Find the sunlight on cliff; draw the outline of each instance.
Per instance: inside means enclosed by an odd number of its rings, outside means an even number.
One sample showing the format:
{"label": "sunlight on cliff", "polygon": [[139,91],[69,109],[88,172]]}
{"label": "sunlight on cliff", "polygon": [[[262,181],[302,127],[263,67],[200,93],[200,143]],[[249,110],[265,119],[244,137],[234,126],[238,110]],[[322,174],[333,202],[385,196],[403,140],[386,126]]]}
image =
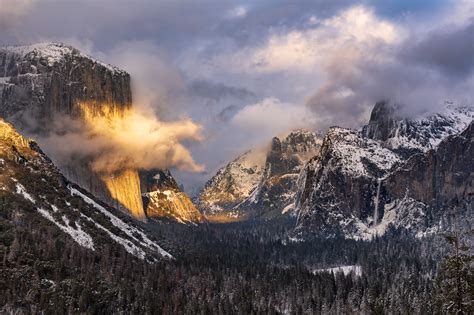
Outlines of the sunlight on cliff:
{"label": "sunlight on cliff", "polygon": [[138,109],[93,101],[75,103],[75,117],[59,116],[51,127],[51,132],[40,139],[49,154],[55,157],[59,165],[63,165],[64,169],[75,168],[68,177],[101,197],[103,201],[142,220],[146,218],[142,200],[138,171],[143,170],[177,168],[181,170],[194,172],[202,171],[203,167],[195,162],[187,148],[183,144],[201,140],[201,127],[188,119],[184,119],[170,122],[160,121],[154,113],[148,113]]}
{"label": "sunlight on cliff", "polygon": [[149,200],[146,212],[149,218],[160,218],[165,217],[176,220],[183,223],[190,222],[203,222],[203,217],[200,212],[196,209],[194,205],[186,194],[180,191],[170,190],[158,190],[144,194]]}
{"label": "sunlight on cliff", "polygon": [[127,169],[111,175],[107,174],[101,176],[102,181],[104,182],[112,198],[117,201],[115,207],[120,210],[124,210],[129,212],[134,217],[141,220],[145,220],[145,214],[141,196],[139,175],[137,171],[133,169]]}

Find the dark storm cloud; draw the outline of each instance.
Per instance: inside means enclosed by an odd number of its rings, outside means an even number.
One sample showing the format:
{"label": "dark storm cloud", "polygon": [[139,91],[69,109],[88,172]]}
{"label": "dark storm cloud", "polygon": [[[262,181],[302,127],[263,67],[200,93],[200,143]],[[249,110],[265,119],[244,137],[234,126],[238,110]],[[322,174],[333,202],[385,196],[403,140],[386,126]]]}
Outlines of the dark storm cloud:
{"label": "dark storm cloud", "polygon": [[118,1],[104,0],[66,1],[45,0],[31,2],[29,13],[22,19],[22,23],[16,23],[13,28],[5,28],[0,36],[3,42],[10,40],[19,42],[36,41],[42,38],[62,38],[73,37],[91,40],[98,49],[106,49],[121,41],[151,39],[166,46],[173,48],[183,47],[186,43],[186,39],[194,38],[202,35],[209,31],[209,22],[217,19],[221,13],[229,4],[225,1],[199,1],[199,3],[192,1],[160,1],[142,0],[136,1],[116,0]]}
{"label": "dark storm cloud", "polygon": [[256,94],[244,88],[240,88],[236,87],[228,86],[222,83],[218,83],[210,82],[206,80],[195,80],[190,83],[189,88],[191,95],[199,97],[204,98],[210,99],[217,102],[224,98],[229,98],[248,99],[255,98]]}
{"label": "dark storm cloud", "polygon": [[335,57],[327,64],[323,65],[326,75],[326,80],[308,100],[307,103],[319,117],[320,126],[325,127],[334,124],[344,126],[357,127],[366,122],[368,112],[376,102],[384,100],[398,104],[405,116],[415,116],[421,113],[439,110],[447,99],[469,103],[473,98],[474,68],[474,21],[472,20],[461,26],[444,25],[429,32],[409,36],[400,42],[392,44],[379,43],[363,55],[348,63],[342,62]]}
{"label": "dark storm cloud", "polygon": [[382,1],[378,0],[368,0],[365,4],[375,7],[378,14],[389,18],[393,17],[397,17],[401,15],[414,13],[418,15],[418,16],[435,11],[445,10],[448,7],[453,4],[454,1],[448,0],[432,0],[428,1],[424,0],[386,0]]}
{"label": "dark storm cloud", "polygon": [[[286,1],[229,1],[205,0],[163,1],[141,0],[136,1],[120,0],[107,0],[61,1],[55,0],[27,1],[18,0],[28,6],[21,11],[25,13],[22,17],[21,22],[3,26],[0,42],[4,44],[11,44],[32,42],[43,39],[72,37],[91,40],[97,49],[106,50],[120,41],[135,40],[153,40],[157,44],[170,49],[182,49],[196,39],[211,38],[224,36],[235,39],[247,37],[249,33],[260,36],[268,31],[270,27],[286,26],[291,27],[302,23],[303,17],[307,17],[310,13],[315,15],[332,13],[351,2],[347,0],[327,1],[298,1],[293,3]],[[228,13],[237,6],[248,7],[248,14],[234,19]],[[6,0],[12,3],[11,7],[18,8],[14,0]],[[15,13],[20,10],[15,8]]]}
{"label": "dark storm cloud", "polygon": [[442,29],[432,32],[426,37],[413,43],[407,42],[408,48],[401,51],[401,59],[414,65],[420,65],[432,67],[446,75],[454,78],[463,79],[471,75],[474,69],[474,19],[469,24],[459,29],[449,30]]}
{"label": "dark storm cloud", "polygon": [[326,18],[334,14],[342,8],[346,7],[354,3],[354,1],[348,0],[320,1],[308,0],[293,1],[281,0],[267,0],[265,1],[247,1],[241,4],[249,10],[245,15],[239,18],[225,20],[220,22],[216,28],[216,33],[223,36],[232,38],[241,45],[253,45],[261,43],[264,36],[268,35],[269,30],[280,29],[303,29],[309,26],[308,21],[312,16],[319,18]]}
{"label": "dark storm cloud", "polygon": [[217,117],[218,119],[224,122],[226,122],[230,120],[230,119],[242,108],[236,105],[230,105],[226,107],[217,115]]}

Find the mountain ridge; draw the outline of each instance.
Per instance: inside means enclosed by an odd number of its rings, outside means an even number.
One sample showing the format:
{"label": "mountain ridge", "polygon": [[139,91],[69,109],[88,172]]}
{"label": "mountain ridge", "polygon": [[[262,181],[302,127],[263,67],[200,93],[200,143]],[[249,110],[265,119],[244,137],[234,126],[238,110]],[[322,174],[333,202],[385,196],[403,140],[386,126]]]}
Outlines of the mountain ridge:
{"label": "mountain ridge", "polygon": [[21,136],[12,125],[0,119],[0,175],[3,215],[15,217],[20,221],[35,215],[40,218],[44,224],[52,226],[74,240],[79,245],[92,251],[102,250],[108,244],[115,244],[124,248],[127,252],[140,259],[152,262],[159,258],[172,258],[171,254],[165,251],[140,228],[134,224],[125,220],[84,192],[76,185],[68,181],[41,150],[36,143]]}
{"label": "mountain ridge", "polygon": [[[293,237],[315,234],[330,237],[341,233],[347,237],[367,239],[384,233],[390,224],[402,227],[397,220],[401,220],[397,213],[406,212],[404,217],[415,215],[416,209],[421,207],[417,199],[403,199],[404,190],[407,185],[399,183],[397,198],[399,206],[391,205],[390,210],[385,193],[385,180],[418,158],[427,156],[436,151],[439,145],[448,146],[445,142],[454,137],[460,137],[465,130],[469,130],[468,119],[472,127],[473,110],[458,109],[450,105],[446,107],[446,112],[432,115],[414,120],[405,119],[389,124],[384,123],[382,127],[391,126],[395,129],[377,133],[373,131],[379,117],[372,115],[377,121],[372,121],[359,131],[337,128],[331,128],[324,140],[320,154],[311,159],[302,174],[303,179],[299,188],[297,197],[298,209],[298,221]],[[431,221],[427,225],[412,229],[421,236],[427,229]],[[407,142],[398,141],[400,138],[413,140],[408,146],[402,147]],[[467,173],[467,180],[472,179],[472,173],[467,168],[462,171]],[[450,157],[454,161],[467,158],[462,155]],[[383,104],[379,104],[374,107],[374,112],[380,112]],[[405,126],[404,133],[397,132],[401,126]],[[413,178],[414,174],[406,173],[405,178]],[[425,208],[424,215],[430,215]],[[405,150],[409,147],[416,150]],[[404,223],[408,228],[408,220]],[[414,208],[411,213],[409,207]],[[412,222],[416,218],[411,217]]]}
{"label": "mountain ridge", "polygon": [[318,150],[320,143],[320,133],[304,130],[297,130],[291,132],[281,140],[277,137],[273,138],[270,148],[266,151],[248,151],[241,155],[219,170],[205,185],[197,199],[198,205],[209,220],[227,221],[232,220],[246,220],[256,217],[265,216],[269,218],[290,214],[294,196],[292,190],[298,177],[299,172],[306,159]]}

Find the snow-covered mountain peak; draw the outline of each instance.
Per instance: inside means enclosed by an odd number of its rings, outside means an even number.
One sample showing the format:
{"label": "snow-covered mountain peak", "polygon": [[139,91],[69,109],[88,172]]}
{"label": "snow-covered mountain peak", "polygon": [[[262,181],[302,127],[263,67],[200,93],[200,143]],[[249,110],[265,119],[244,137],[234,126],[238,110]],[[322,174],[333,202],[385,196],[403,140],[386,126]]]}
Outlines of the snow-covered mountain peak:
{"label": "snow-covered mountain peak", "polygon": [[[90,60],[94,63],[99,64],[114,72],[126,72],[116,67],[98,60],[92,57],[82,53],[77,49],[71,46],[62,43],[50,42],[43,42],[29,45],[17,46],[10,46],[0,47],[0,53],[4,54],[8,60],[5,62],[4,77],[6,77],[8,67],[12,68],[12,64],[20,63],[23,60],[35,61],[41,65],[51,67],[58,63],[60,63],[73,56],[85,58]],[[34,73],[35,69],[32,70]]]}
{"label": "snow-covered mountain peak", "polygon": [[320,155],[316,157],[316,160],[326,158],[323,154],[323,150],[331,152],[331,157],[337,165],[339,165],[344,173],[351,174],[351,176],[380,177],[384,175],[402,161],[400,157],[391,150],[383,147],[378,141],[364,137],[359,131],[337,127],[331,127],[328,131],[324,140],[325,146],[321,151]]}
{"label": "snow-covered mountain peak", "polygon": [[361,129],[364,136],[375,140],[381,141],[383,145],[391,149],[408,156],[414,153],[425,152],[437,146],[442,140],[451,135],[457,134],[463,131],[474,118],[474,107],[467,106],[452,102],[445,102],[444,106],[435,112],[427,112],[416,117],[412,118],[403,117],[400,112],[400,108],[386,103],[377,103],[372,112],[370,120],[368,124]]}
{"label": "snow-covered mountain peak", "polygon": [[254,150],[248,151],[231,162],[225,167],[219,170],[215,176],[206,184],[199,196],[199,206],[209,218],[212,216],[221,219],[249,217],[263,215],[267,212],[272,216],[287,212],[293,208],[296,185],[299,173],[305,162],[317,152],[322,142],[321,136],[317,133],[306,130],[294,130],[282,138],[274,137],[268,149],[264,150]]}

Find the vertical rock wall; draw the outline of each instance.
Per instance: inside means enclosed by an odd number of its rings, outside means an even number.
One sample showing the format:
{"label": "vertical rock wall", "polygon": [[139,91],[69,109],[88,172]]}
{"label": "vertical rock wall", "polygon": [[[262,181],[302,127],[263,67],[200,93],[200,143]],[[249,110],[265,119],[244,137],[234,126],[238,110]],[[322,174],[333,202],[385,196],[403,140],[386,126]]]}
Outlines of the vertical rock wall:
{"label": "vertical rock wall", "polygon": [[[41,137],[64,126],[58,123],[67,123],[67,119],[85,120],[87,115],[119,114],[132,106],[132,98],[129,74],[124,71],[100,62],[82,54],[74,48],[60,44],[39,44],[29,46],[0,48],[0,114],[15,125],[21,131],[33,137]],[[128,169],[112,175],[99,174],[91,170],[90,161],[82,159],[72,160],[64,160],[58,156],[50,156],[68,179],[78,184],[108,204],[131,214],[138,219],[145,219],[140,190],[140,183],[137,170]]]}

